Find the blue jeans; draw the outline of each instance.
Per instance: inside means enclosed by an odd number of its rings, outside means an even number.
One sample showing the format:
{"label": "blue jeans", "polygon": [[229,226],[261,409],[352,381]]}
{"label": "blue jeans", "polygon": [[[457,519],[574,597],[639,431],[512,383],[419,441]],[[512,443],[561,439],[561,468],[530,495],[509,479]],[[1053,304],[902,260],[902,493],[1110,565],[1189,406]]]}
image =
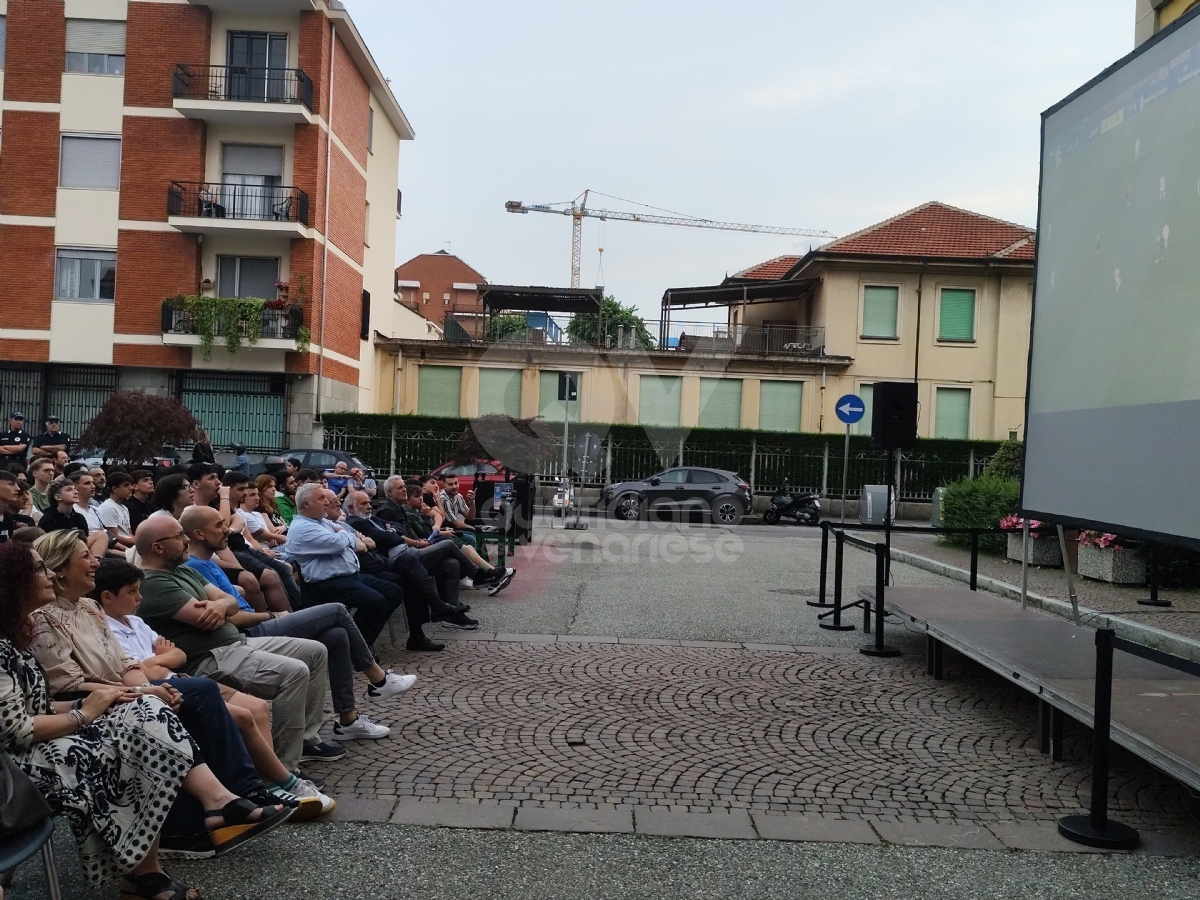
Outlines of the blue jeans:
{"label": "blue jeans", "polygon": [[[204,761],[223,785],[236,795],[242,796],[264,786],[253,765],[236,724],[231,717],[216,682],[206,678],[176,677],[153,683],[170,685],[183,695],[177,715],[199,749]],[[163,825],[162,833],[169,846],[172,839],[206,834],[203,810],[198,800],[181,789]]]}
{"label": "blue jeans", "polygon": [[400,587],[377,577],[361,573],[356,573],[336,577],[318,582],[304,582],[304,597],[306,605],[311,606],[329,603],[340,603],[354,611],[354,620],[368,647],[373,646],[391,616],[403,601],[403,593]]}

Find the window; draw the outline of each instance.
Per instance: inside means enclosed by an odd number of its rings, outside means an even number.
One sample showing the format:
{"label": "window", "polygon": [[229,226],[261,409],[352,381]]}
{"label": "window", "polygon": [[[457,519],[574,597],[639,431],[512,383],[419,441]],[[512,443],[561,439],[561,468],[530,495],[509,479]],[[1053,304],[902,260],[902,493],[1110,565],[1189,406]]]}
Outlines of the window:
{"label": "window", "polygon": [[227,74],[226,99],[238,101],[285,101],[289,99],[289,88],[287,76],[287,34],[278,33],[230,31],[227,40]]}
{"label": "window", "polygon": [[971,390],[964,388],[940,388],[936,389],[935,433],[933,437],[938,438],[965,440],[969,439]]}
{"label": "window", "polygon": [[766,431],[799,432],[801,420],[803,383],[798,381],[780,381],[762,380],[760,384],[760,398],[759,429]]}
{"label": "window", "polygon": [[[578,372],[545,371],[540,372],[539,387],[539,414],[541,418],[553,422],[563,422],[569,405],[570,422],[580,422],[583,374]],[[574,381],[576,395],[568,401],[565,396],[566,376],[570,376]]]}
{"label": "window", "polygon": [[369,201],[365,203],[364,224],[364,245],[368,247],[370,246],[370,234],[371,206]]}
{"label": "window", "polygon": [[281,190],[284,161],[284,148],[280,146],[225,144],[223,148],[223,159],[221,201],[226,208],[226,215],[231,218],[270,220],[292,216],[290,192]]}
{"label": "window", "polygon": [[218,256],[218,295],[222,297],[251,298],[274,300],[277,294],[276,284],[278,280],[279,268],[279,258],[268,258]]}
{"label": "window", "polygon": [[724,378],[700,378],[699,414],[698,425],[703,428],[717,428],[736,429],[741,427],[742,380],[738,379]]}
{"label": "window", "polygon": [[367,146],[368,152],[373,152],[374,108],[368,108],[367,133]]}
{"label": "window", "polygon": [[428,304],[430,297],[429,292],[423,292],[423,303]]}
{"label": "window", "polygon": [[690,470],[690,476],[689,481],[693,484],[708,484],[724,482],[727,479],[715,472],[704,470]]}
{"label": "window", "polygon": [[888,339],[897,339],[897,333],[899,288],[895,286],[875,286],[869,285],[864,287],[863,300],[862,330],[861,336],[865,338]]}
{"label": "window", "polygon": [[4,69],[5,57],[5,51],[7,24],[7,16],[0,16],[0,70]]}
{"label": "window", "polygon": [[680,424],[681,399],[682,393],[682,377],[676,376],[641,375],[639,383],[639,424],[676,427]]}
{"label": "window", "polygon": [[449,306],[450,298],[451,294],[447,292],[443,294],[443,300],[444,306]]}
{"label": "window", "polygon": [[873,384],[860,384],[856,393],[864,403],[864,416],[852,427],[856,435],[870,435],[872,428],[873,406]]}
{"label": "window", "polygon": [[66,60],[65,71],[69,73],[103,75],[125,75],[126,25],[124,21],[106,20],[66,19]]}
{"label": "window", "polygon": [[502,414],[516,418],[520,416],[521,393],[521,369],[480,368],[479,377],[479,398],[478,411],[479,415]]}
{"label": "window", "polygon": [[686,482],[688,470],[684,469],[672,469],[651,477],[659,478],[662,483],[677,484],[682,484]]}
{"label": "window", "polygon": [[323,452],[309,452],[304,466],[315,469],[319,474],[333,468],[339,460],[335,454]]}
{"label": "window", "polygon": [[115,300],[115,281],[116,253],[111,251],[59,250],[57,255],[55,296],[59,299],[82,300]]}
{"label": "window", "polygon": [[60,186],[66,188],[109,190],[119,190],[120,183],[121,139],[117,137],[81,136],[64,136],[62,138],[60,166]]}
{"label": "window", "polygon": [[460,413],[461,368],[454,366],[442,366],[424,365],[419,368],[418,385],[418,415],[457,417]]}
{"label": "window", "polygon": [[972,289],[947,289],[941,291],[939,314],[938,340],[944,341],[971,342],[975,340],[975,331],[976,292]]}

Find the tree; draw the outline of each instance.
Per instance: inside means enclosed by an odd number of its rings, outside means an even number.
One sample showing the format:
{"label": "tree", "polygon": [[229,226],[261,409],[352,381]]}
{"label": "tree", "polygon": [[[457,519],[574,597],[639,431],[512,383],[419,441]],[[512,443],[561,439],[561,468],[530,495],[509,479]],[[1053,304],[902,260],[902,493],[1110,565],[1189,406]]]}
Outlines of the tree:
{"label": "tree", "polygon": [[617,302],[613,296],[605,296],[599,314],[578,314],[573,316],[567,328],[567,333],[572,343],[609,347],[635,347],[643,349],[654,349],[655,342],[646,325],[633,306],[624,306]]}
{"label": "tree", "polygon": [[491,317],[486,323],[484,336],[485,340],[500,342],[506,341],[523,334],[528,327],[525,315],[517,313],[505,313]]}
{"label": "tree", "polygon": [[470,421],[455,447],[451,457],[453,462],[464,465],[481,459],[496,460],[511,472],[535,475],[541,465],[553,457],[558,449],[555,443],[557,433],[551,425],[539,419],[514,419],[504,415],[486,415]]}
{"label": "tree", "polygon": [[198,424],[191,412],[178,399],[153,395],[138,391],[118,391],[111,395],[88,425],[79,440],[80,446],[99,448],[106,459],[138,464],[148,461],[161,452],[163,445],[185,443],[193,439]]}
{"label": "tree", "polygon": [[984,475],[1017,480],[1021,479],[1024,449],[1021,440],[1010,439],[1003,442],[998,448],[984,470]]}

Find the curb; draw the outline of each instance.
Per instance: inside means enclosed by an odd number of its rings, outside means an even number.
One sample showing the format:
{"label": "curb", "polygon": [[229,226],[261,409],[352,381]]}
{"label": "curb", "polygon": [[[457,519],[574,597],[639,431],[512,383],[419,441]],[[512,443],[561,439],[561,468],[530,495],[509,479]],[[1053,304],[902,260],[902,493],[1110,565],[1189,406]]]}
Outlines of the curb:
{"label": "curb", "polygon": [[694,640],[539,634],[516,634],[438,630],[434,633],[439,641],[454,642],[476,642],[525,643],[543,645],[596,644],[630,646],[657,646],[691,648],[737,650],[778,653],[837,654],[853,654],[858,652],[857,647],[829,646],[816,646]]}

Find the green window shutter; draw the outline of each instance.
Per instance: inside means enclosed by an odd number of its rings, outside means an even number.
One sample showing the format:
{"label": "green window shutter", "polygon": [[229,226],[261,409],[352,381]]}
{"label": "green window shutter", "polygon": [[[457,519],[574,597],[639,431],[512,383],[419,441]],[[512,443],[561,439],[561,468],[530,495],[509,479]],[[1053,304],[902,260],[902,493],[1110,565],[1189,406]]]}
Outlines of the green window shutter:
{"label": "green window shutter", "polygon": [[952,341],[973,341],[975,337],[975,321],[976,291],[968,289],[943,289],[941,295],[939,322],[939,340]]}
{"label": "green window shutter", "polygon": [[764,431],[799,432],[801,419],[803,383],[798,381],[776,381],[762,380],[760,384],[760,398],[759,429]]}
{"label": "green window shutter", "polygon": [[971,393],[970,389],[950,388],[936,388],[935,438],[939,438],[969,440],[970,410],[970,401]]}
{"label": "green window shutter", "polygon": [[424,365],[419,367],[418,386],[418,411],[420,415],[435,416],[458,417],[460,413],[461,367]]}
{"label": "green window shutter", "polygon": [[896,338],[898,334],[897,329],[899,288],[894,286],[865,286],[864,291],[862,337]]}
{"label": "green window shutter", "polygon": [[[539,414],[541,418],[553,422],[563,422],[567,401],[558,400],[560,371],[542,371],[540,375],[539,388]],[[570,422],[580,422],[580,401],[583,389],[583,374],[576,371],[575,376],[577,388],[577,399],[570,401]]]}
{"label": "green window shutter", "polygon": [[873,408],[873,384],[861,384],[857,390],[857,394],[863,402],[865,409],[863,417],[852,427],[856,435],[871,435]]}
{"label": "green window shutter", "polygon": [[738,379],[724,378],[700,378],[700,394],[699,427],[736,429],[741,427],[742,380]]}
{"label": "green window shutter", "polygon": [[479,380],[479,415],[502,414],[516,418],[520,416],[521,394],[521,369],[501,369],[481,368]]}
{"label": "green window shutter", "polygon": [[677,376],[640,375],[639,388],[639,424],[664,426],[679,426],[682,389],[682,378]]}

